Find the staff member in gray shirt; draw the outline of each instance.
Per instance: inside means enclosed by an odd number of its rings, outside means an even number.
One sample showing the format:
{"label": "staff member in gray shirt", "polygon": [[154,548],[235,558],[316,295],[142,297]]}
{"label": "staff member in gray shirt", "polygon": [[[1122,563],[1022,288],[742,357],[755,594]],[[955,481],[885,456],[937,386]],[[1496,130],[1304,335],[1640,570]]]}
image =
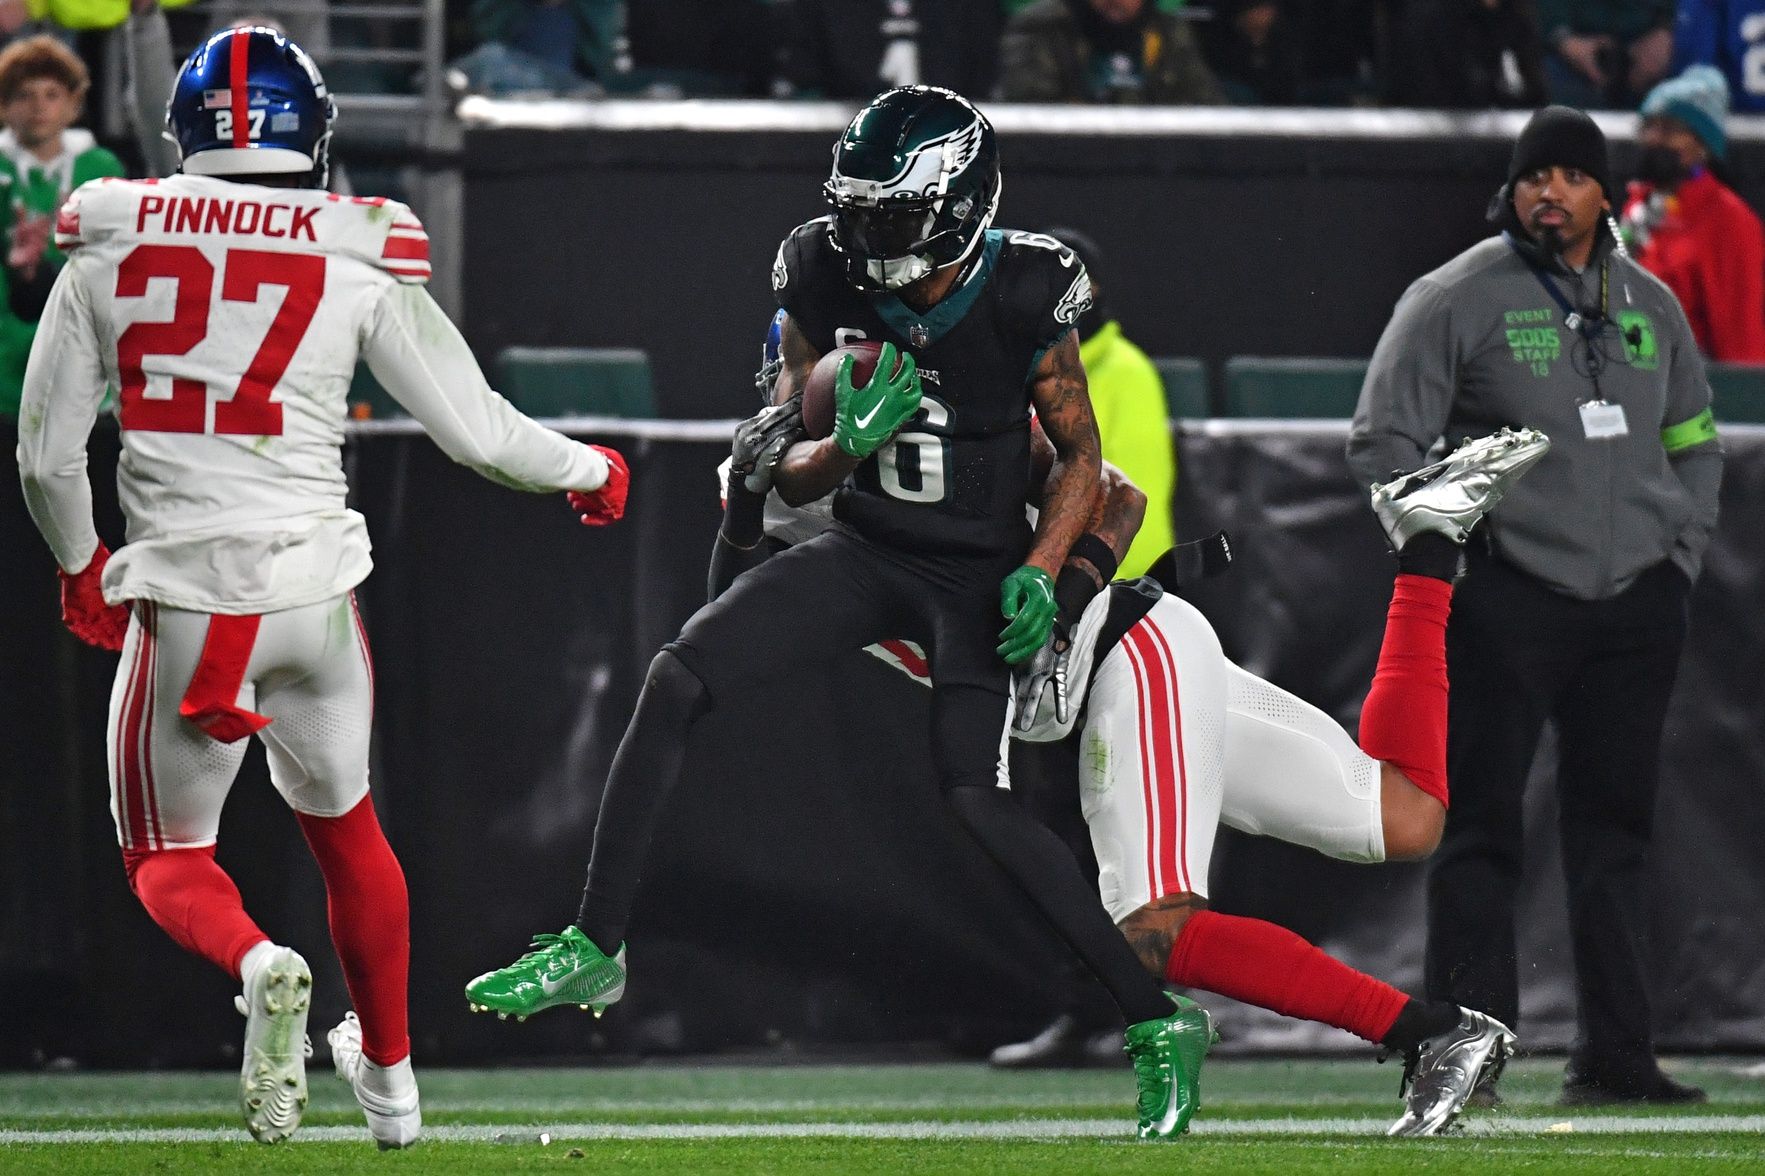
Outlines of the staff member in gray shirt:
{"label": "staff member in gray shirt", "polygon": [[1368,486],[1424,464],[1424,454],[1444,435],[1448,445],[1505,426],[1538,428],[1553,440],[1550,451],[1472,540],[1448,631],[1450,810],[1428,881],[1427,993],[1517,1024],[1519,1011],[1514,916],[1522,868],[1522,793],[1546,718],[1558,724],[1560,823],[1581,1025],[1564,1088],[1565,1103],[1700,1101],[1704,1093],[1662,1075],[1654,1057],[1643,938],[1651,906],[1647,867],[1664,719],[1686,630],[1689,591],[1715,523],[1722,463],[1704,370],[1686,318],[1671,292],[1617,249],[1607,218],[1614,194],[1603,134],[1585,113],[1551,106],[1534,114],[1516,143],[1506,183],[1491,203],[1490,219],[1501,231],[1410,286],[1379,342],[1357,409],[1347,454],[1359,480]]}

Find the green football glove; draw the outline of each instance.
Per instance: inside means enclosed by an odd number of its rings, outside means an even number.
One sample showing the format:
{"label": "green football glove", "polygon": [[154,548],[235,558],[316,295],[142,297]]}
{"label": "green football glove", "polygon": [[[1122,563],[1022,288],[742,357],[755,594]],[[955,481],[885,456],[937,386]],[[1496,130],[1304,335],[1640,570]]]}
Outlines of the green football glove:
{"label": "green football glove", "polygon": [[1013,572],[1003,581],[1001,589],[1001,612],[1010,621],[1002,632],[997,652],[1008,663],[1016,665],[1031,657],[1046,644],[1054,626],[1057,610],[1052,579],[1042,569],[1026,565]]}
{"label": "green football glove", "polygon": [[913,357],[884,342],[879,353],[877,365],[868,383],[859,389],[853,386],[851,379],[855,358],[849,354],[843,358],[836,375],[834,439],[841,450],[854,457],[867,458],[914,416],[921,404],[922,388]]}

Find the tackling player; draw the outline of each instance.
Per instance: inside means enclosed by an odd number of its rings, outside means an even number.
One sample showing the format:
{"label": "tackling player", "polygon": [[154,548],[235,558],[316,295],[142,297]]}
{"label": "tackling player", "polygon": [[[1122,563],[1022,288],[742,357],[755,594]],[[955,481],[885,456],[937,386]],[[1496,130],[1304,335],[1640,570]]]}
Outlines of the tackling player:
{"label": "tackling player", "polygon": [[[271,941],[244,910],[238,890],[213,859],[220,813],[251,734],[265,743],[273,783],[294,812],[326,881],[331,932],[355,1008],[329,1036],[339,1075],[349,1081],[382,1148],[414,1142],[422,1122],[407,1033],[408,903],[403,873],[377,822],[367,779],[374,674],[352,591],[372,568],[364,519],[347,507],[342,458],[348,388],[359,357],[452,458],[509,487],[567,492],[587,523],[614,522],[623,512],[629,477],[620,456],[540,428],[491,391],[464,340],[423,288],[429,274],[427,234],[408,207],[383,199],[344,199],[324,192],[334,105],[309,55],[274,31],[244,27],[211,36],[181,68],[166,119],[182,156],[182,173],[160,181],[98,181],[78,189],[61,210],[55,232],[69,259],[53,288],[28,365],[20,417],[19,463],[30,512],[61,565],[63,620],[83,641],[123,653],[110,705],[109,760],[112,808],[131,888],[172,939],[241,980],[245,1026],[241,1103],[252,1136],[273,1143],[294,1132],[307,1099],[304,1065],[311,973],[299,952]],[[108,383],[117,387],[123,454],[118,477],[130,542],[112,557],[94,530],[85,447]]]}
{"label": "tackling player", "polygon": [[1438,843],[1448,799],[1445,752],[1448,693],[1444,636],[1461,546],[1470,530],[1549,448],[1542,433],[1505,431],[1464,445],[1445,461],[1373,490],[1373,506],[1397,555],[1399,566],[1375,677],[1362,710],[1359,747],[1322,711],[1230,663],[1202,614],[1148,580],[1114,584],[1087,605],[1063,650],[1054,642],[1018,680],[1016,728],[1029,740],[1052,741],[1081,729],[1080,794],[1097,859],[1102,900],[1150,972],[1182,987],[1201,988],[1282,1013],[1332,1024],[1406,1057],[1406,1109],[1391,1134],[1433,1135],[1452,1123],[1481,1077],[1498,1073],[1513,1047],[1512,1031],[1483,1013],[1418,999],[1344,965],[1283,927],[1208,910],[1206,881],[1217,824],[1280,838],[1346,860],[1367,862],[1427,856]]}
{"label": "tackling player", "polygon": [[[1503,433],[1462,446],[1449,460],[1377,490],[1373,502],[1400,563],[1378,669],[1363,711],[1359,748],[1319,709],[1226,661],[1205,618],[1149,578],[1079,600],[1067,592],[1055,637],[1017,677],[1015,738],[1047,743],[1081,731],[1081,788],[1105,904],[1151,972],[1175,984],[1205,988],[1255,1005],[1341,1027],[1406,1058],[1406,1109],[1393,1134],[1432,1135],[1449,1126],[1482,1076],[1498,1073],[1512,1048],[1513,1033],[1482,1013],[1435,1001],[1419,1001],[1340,963],[1282,927],[1207,910],[1206,885],[1216,824],[1276,837],[1345,860],[1367,862],[1423,858],[1438,844],[1446,811],[1444,627],[1464,537],[1549,446],[1540,433]],[[790,509],[767,492],[782,447],[801,434],[798,400],[771,406],[738,427],[725,475],[726,511],[713,557],[712,596],[744,568],[829,526],[825,503]],[[1135,535],[1138,491],[1107,466],[1104,501],[1091,530],[1109,549],[1096,554],[1105,580]],[[917,651],[891,640],[869,650],[923,683],[927,670]],[[774,323],[759,381],[776,379]],[[1046,442],[1037,447],[1037,479],[1047,470]]]}
{"label": "tackling player", "polygon": [[[781,397],[803,388],[819,357],[856,338],[883,344],[876,372],[863,387],[852,386],[850,362],[840,370],[833,435],[784,450],[775,477],[787,501],[810,502],[833,491],[840,525],[765,563],[696,614],[655,659],[606,784],[578,924],[536,939],[533,952],[466,985],[471,1007],[522,1016],[563,1003],[601,1010],[624,994],[624,940],[638,872],[695,724],[720,701],[885,637],[911,637],[933,650],[932,746],[946,803],[963,826],[1039,908],[1116,999],[1135,1043],[1143,1136],[1180,1133],[1193,1109],[1195,1071],[1209,1031],[1205,1014],[1191,1004],[1176,1009],[1103,913],[1066,847],[995,785],[1009,719],[1009,666],[1041,649],[1054,622],[1056,578],[1094,511],[1101,460],[1073,324],[1089,301],[1088,281],[1072,253],[1049,238],[990,229],[999,194],[998,154],[991,125],[970,103],[948,90],[920,86],[889,90],[860,111],[835,147],[833,173],[824,190],[833,214],[797,228],[780,247],[771,281],[783,309]],[[1030,478],[1031,405],[1056,453],[1033,534],[1022,509]]]}

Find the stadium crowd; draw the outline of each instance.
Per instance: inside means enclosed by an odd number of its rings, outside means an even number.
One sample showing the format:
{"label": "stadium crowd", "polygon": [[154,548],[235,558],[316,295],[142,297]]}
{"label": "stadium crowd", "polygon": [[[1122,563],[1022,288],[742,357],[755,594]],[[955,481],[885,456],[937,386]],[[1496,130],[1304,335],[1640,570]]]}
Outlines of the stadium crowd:
{"label": "stadium crowd", "polygon": [[478,47],[461,59],[460,79],[490,93],[547,90],[702,96],[865,98],[886,86],[924,82],[995,100],[1143,104],[1379,105],[1465,109],[1535,107],[1551,100],[1585,108],[1633,108],[1655,84],[1692,63],[1713,64],[1727,73],[1741,109],[1758,108],[1765,94],[1745,89],[1748,18],[1765,11],[1759,0],[1459,0],[837,0],[474,0],[450,40]]}

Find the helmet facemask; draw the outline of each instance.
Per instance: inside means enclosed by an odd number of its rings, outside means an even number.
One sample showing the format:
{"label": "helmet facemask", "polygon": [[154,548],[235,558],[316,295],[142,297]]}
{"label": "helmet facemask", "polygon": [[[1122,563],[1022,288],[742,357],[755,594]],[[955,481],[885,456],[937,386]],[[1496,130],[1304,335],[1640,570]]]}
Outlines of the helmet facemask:
{"label": "helmet facemask", "polygon": [[[835,147],[833,172],[823,190],[832,212],[832,243],[845,256],[848,281],[863,290],[898,290],[946,266],[966,260],[980,244],[996,210],[1000,191],[997,151],[990,125],[969,103],[952,93],[927,86],[886,93],[860,113]],[[938,122],[953,128],[939,131]]]}

